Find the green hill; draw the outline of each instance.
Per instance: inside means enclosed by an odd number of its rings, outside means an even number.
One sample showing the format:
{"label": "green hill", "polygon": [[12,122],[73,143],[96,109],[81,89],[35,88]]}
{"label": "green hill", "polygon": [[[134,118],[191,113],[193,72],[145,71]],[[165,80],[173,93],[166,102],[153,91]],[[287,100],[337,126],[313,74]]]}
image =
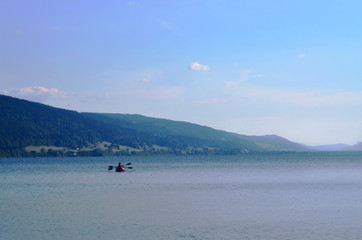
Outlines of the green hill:
{"label": "green hill", "polygon": [[23,156],[25,147],[30,146],[51,146],[64,147],[70,149],[74,149],[84,147],[88,147],[96,143],[105,141],[114,142],[132,147],[138,147],[137,143],[140,141],[136,132],[126,128],[116,128],[109,124],[105,124],[83,115],[77,112],[56,108],[41,104],[0,95],[0,156]]}
{"label": "green hill", "polygon": [[56,108],[42,104],[0,95],[0,157],[37,156],[108,155],[139,154],[233,154],[245,152],[266,151],[301,151],[306,149],[285,139],[275,136],[250,137],[213,129],[209,127],[184,122],[153,118],[138,115],[122,114],[79,113],[74,111]]}
{"label": "green hill", "polygon": [[212,142],[214,146],[221,147],[219,148],[237,149],[253,151],[305,151],[305,148],[284,138],[275,135],[257,136],[249,136],[222,131],[208,127],[181,121],[173,121],[164,119],[152,118],[134,114],[110,114],[106,113],[102,114],[96,113],[86,113],[87,116],[105,122],[141,131],[152,135],[165,136],[179,136],[198,139],[203,141]]}
{"label": "green hill", "polygon": [[135,114],[105,114],[85,113],[85,115],[103,122],[113,124],[122,127],[126,127],[130,129],[137,130],[143,133],[164,138],[168,137],[184,139],[188,141],[194,141],[194,144],[197,144],[197,147],[213,147],[230,149],[231,148],[249,148],[261,150],[256,144],[251,143],[247,140],[241,139],[234,135],[227,132],[218,130],[208,127],[181,121],[175,121],[163,119],[147,117]]}
{"label": "green hill", "polygon": [[249,141],[255,144],[264,150],[269,151],[307,151],[307,149],[300,145],[290,141],[286,139],[276,135],[255,136],[248,136],[237,134],[236,135],[240,138]]}

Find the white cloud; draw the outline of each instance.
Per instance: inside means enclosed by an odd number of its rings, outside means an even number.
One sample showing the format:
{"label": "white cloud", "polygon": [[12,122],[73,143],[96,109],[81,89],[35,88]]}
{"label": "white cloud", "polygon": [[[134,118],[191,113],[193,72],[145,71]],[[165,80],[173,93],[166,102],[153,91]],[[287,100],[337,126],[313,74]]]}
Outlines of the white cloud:
{"label": "white cloud", "polygon": [[39,95],[44,94],[59,95],[63,95],[64,93],[55,88],[50,88],[50,89],[40,86],[36,86],[38,87],[29,87],[20,89],[20,93],[23,94],[32,94]]}
{"label": "white cloud", "polygon": [[196,71],[208,71],[209,69],[209,67],[205,65],[202,65],[197,62],[193,62],[195,63],[191,63],[189,66],[189,70]]}
{"label": "white cloud", "polygon": [[255,75],[256,78],[262,78],[266,75],[260,74]]}
{"label": "white cloud", "polygon": [[18,90],[10,91],[4,91],[8,94],[6,95],[11,95],[17,97],[27,99],[29,100],[43,102],[51,98],[62,98],[66,96],[66,93],[63,92],[55,88],[48,88],[41,86],[37,86],[35,87],[30,87],[22,88]]}
{"label": "white cloud", "polygon": [[304,58],[306,55],[304,53],[300,53],[302,54],[297,55],[297,58]]}

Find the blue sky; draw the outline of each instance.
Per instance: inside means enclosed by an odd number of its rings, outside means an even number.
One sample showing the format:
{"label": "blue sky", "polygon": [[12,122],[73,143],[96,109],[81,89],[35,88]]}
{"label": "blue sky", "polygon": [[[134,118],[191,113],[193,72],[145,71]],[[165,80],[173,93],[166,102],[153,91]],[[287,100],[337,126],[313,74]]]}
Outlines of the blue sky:
{"label": "blue sky", "polygon": [[174,1],[121,1],[61,0],[36,1],[0,0],[0,93],[82,112],[136,113],[148,116],[186,121],[247,135],[277,134],[292,141],[315,145],[339,143],[353,144],[362,140],[362,20],[361,15],[362,3],[358,1],[302,1],[270,0],[200,1],[196,0]]}

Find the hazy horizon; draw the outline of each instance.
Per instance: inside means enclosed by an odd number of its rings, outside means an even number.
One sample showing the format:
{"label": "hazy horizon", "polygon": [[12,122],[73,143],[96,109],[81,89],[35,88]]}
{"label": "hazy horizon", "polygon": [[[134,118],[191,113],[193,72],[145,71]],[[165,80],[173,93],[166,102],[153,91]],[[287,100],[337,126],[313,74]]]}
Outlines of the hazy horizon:
{"label": "hazy horizon", "polygon": [[358,1],[339,2],[335,1],[190,1],[37,1],[0,1],[1,26],[0,31],[0,93],[7,95],[39,102],[53,106],[83,112],[132,113],[205,125],[217,129],[248,135],[264,135],[275,134],[295,142],[311,145],[321,145],[342,143],[353,145],[362,140],[362,70],[360,66],[362,55],[361,40],[362,36],[360,12],[362,3]]}

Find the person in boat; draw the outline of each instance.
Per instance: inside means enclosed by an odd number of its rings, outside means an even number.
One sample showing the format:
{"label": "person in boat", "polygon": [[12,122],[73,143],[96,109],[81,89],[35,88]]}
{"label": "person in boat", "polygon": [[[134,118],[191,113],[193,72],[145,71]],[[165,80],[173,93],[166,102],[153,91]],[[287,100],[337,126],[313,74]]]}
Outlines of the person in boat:
{"label": "person in boat", "polygon": [[118,172],[125,172],[126,171],[125,168],[121,163],[122,162],[119,162],[117,167],[116,170]]}

